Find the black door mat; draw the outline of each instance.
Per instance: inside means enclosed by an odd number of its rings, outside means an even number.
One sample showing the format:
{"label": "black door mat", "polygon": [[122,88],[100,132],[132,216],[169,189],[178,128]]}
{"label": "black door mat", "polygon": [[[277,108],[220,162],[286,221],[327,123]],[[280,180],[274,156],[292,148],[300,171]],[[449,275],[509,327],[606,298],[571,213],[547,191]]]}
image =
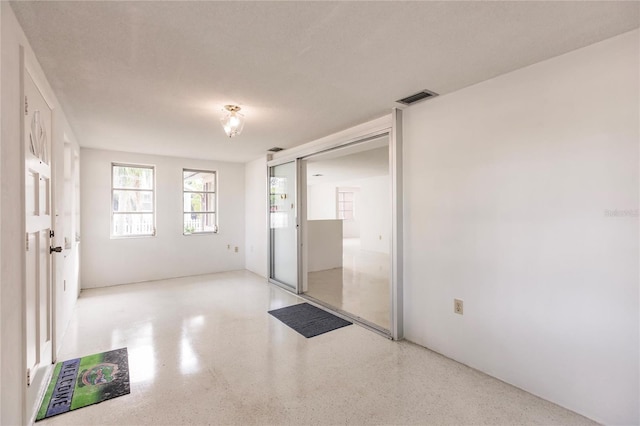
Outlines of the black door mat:
{"label": "black door mat", "polygon": [[324,310],[307,303],[303,303],[269,311],[267,312],[307,338],[313,337],[345,326],[352,325],[352,323],[343,319]]}

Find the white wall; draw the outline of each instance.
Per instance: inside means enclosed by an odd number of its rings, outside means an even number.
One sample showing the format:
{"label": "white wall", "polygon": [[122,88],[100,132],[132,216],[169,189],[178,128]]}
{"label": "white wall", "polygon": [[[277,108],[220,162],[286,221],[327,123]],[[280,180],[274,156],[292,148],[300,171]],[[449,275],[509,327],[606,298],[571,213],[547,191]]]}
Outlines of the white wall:
{"label": "white wall", "polygon": [[22,405],[24,380],[21,373],[24,362],[22,355],[23,342],[22,329],[24,313],[22,303],[22,289],[23,272],[21,267],[23,252],[14,248],[22,246],[23,234],[20,209],[15,207],[21,198],[20,179],[22,179],[20,145],[21,135],[19,111],[16,105],[20,105],[20,68],[18,48],[24,37],[7,2],[1,2],[0,7],[2,11],[1,45],[2,67],[2,97],[0,101],[2,105],[1,128],[2,139],[1,154],[2,187],[0,191],[2,214],[0,273],[2,284],[0,291],[2,295],[1,300],[2,329],[0,333],[2,344],[2,389],[14,388],[13,392],[2,392],[0,404],[0,424],[14,424],[23,423]]}
{"label": "white wall", "polygon": [[266,278],[268,274],[268,264],[267,258],[268,248],[267,215],[266,211],[267,201],[267,175],[266,156],[245,164],[245,204],[246,208],[245,221],[245,256],[245,268],[261,276]]}
{"label": "white wall", "polygon": [[[245,216],[244,165],[239,163],[230,163],[89,149],[81,149],[81,210],[82,214],[81,273],[82,288],[89,288],[233,270],[244,269]],[[110,239],[111,173],[111,162],[155,165],[156,187],[156,219],[157,237]],[[218,181],[218,217],[219,233],[213,234],[183,236],[182,171],[183,167],[217,171]],[[237,245],[239,252],[233,251]]]}
{"label": "white wall", "polygon": [[[2,150],[3,140],[2,133],[0,130],[0,188],[2,188]],[[2,291],[0,290],[0,334],[4,329],[4,322],[2,312]],[[2,378],[2,373],[3,369],[2,366],[3,340],[0,336],[0,383],[3,383]],[[2,56],[0,53],[0,99],[2,99]],[[0,51],[2,44],[2,7],[0,7]],[[0,196],[0,237],[2,234],[2,201]],[[0,386],[0,422],[2,421],[2,417],[1,413],[2,409],[2,386]],[[2,245],[0,239],[0,260],[2,257]],[[0,273],[0,289],[2,288],[2,273]],[[0,102],[0,117],[2,117],[2,102]]]}
{"label": "white wall", "polygon": [[358,180],[356,185],[361,188],[358,196],[357,215],[360,226],[360,238],[362,250],[384,253],[390,253],[391,237],[391,207],[390,180],[388,175]]}
{"label": "white wall", "polygon": [[[405,243],[404,322],[406,338],[589,417],[608,424],[639,424],[639,258],[638,241],[639,173],[639,32],[635,31],[405,109],[404,127]],[[453,297],[464,300],[464,316],[453,314]],[[618,209],[629,211],[616,217],[607,212]]]}
{"label": "white wall", "polygon": [[[20,77],[21,73],[19,47],[24,46],[25,60],[30,64],[34,79],[52,107],[53,115],[52,151],[54,155],[54,178],[58,179],[59,154],[65,135],[74,143],[73,133],[21,28],[8,2],[0,2],[0,34],[1,65],[0,86],[2,94],[0,101],[1,116],[0,125],[0,179],[1,185],[0,210],[0,249],[2,253],[0,264],[0,279],[2,283],[0,291],[0,333],[2,392],[0,396],[0,424],[23,424],[28,420],[23,417],[23,390],[26,386],[25,366],[21,351],[24,344],[22,331],[24,312],[22,301],[24,230],[22,222],[24,208],[20,205],[21,195],[21,182],[24,178],[22,171],[24,160],[21,154],[21,129],[20,122],[21,106]],[[56,282],[56,293],[59,301],[57,316],[57,337],[61,336],[67,326],[68,316],[78,295],[62,289],[63,283]],[[65,194],[57,192],[56,201]]]}
{"label": "white wall", "polygon": [[336,192],[338,184],[334,183],[321,183],[307,186],[307,220],[329,220],[337,218],[337,209],[336,202],[337,197]]}

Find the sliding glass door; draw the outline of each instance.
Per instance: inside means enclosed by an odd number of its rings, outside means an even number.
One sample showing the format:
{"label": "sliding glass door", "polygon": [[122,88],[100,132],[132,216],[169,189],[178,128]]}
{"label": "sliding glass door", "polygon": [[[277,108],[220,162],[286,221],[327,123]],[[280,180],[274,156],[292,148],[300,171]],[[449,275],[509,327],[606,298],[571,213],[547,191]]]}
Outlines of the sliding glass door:
{"label": "sliding glass door", "polygon": [[392,207],[389,144],[389,134],[383,135],[304,157],[301,161],[306,183],[300,195],[302,200],[303,254],[305,261],[304,276],[306,283],[303,294],[312,300],[357,320],[386,334],[390,334],[392,318],[391,257],[392,232],[391,215]]}
{"label": "sliding glass door", "polygon": [[290,154],[286,153],[268,161],[269,227],[269,281],[297,294],[313,303],[324,306],[394,339],[402,339],[402,233],[402,111],[394,109],[390,121],[391,127],[383,127],[343,143],[326,143]]}
{"label": "sliding glass door", "polygon": [[271,281],[298,293],[298,230],[296,170],[296,161],[286,163],[269,167],[269,218],[270,240],[270,266],[269,277]]}

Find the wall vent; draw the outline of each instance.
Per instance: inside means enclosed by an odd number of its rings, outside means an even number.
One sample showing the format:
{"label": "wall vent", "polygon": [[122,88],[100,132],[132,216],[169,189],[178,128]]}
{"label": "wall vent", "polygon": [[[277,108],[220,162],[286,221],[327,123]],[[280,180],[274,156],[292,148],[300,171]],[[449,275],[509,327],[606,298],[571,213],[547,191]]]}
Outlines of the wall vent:
{"label": "wall vent", "polygon": [[273,147],[267,150],[270,152],[275,152],[273,153],[278,152],[284,150],[283,148],[277,147]]}
{"label": "wall vent", "polygon": [[396,101],[397,102],[408,106],[423,100],[429,99],[438,96],[438,94],[434,92],[428,90],[424,90],[414,94],[406,97]]}

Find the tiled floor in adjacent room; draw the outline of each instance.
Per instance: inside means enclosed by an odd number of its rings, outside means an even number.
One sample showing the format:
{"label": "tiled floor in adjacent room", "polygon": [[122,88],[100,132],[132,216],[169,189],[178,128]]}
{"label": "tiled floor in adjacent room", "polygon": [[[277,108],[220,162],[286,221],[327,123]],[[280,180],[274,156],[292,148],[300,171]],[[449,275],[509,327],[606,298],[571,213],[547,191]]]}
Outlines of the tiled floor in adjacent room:
{"label": "tiled floor in adjacent room", "polygon": [[306,294],[331,306],[366,320],[379,326],[386,330],[390,330],[390,307],[391,303],[390,280],[390,254],[361,250],[360,238],[345,238],[343,242],[343,267],[313,272],[308,272],[308,290]]}
{"label": "tiled floor in adjacent room", "polygon": [[317,337],[306,339],[268,314],[268,310],[301,302],[296,296],[265,283],[264,279],[245,271],[232,272],[83,291],[63,343],[59,361],[127,346],[129,351],[131,394],[44,420],[39,425],[222,424],[430,424],[439,425],[592,424],[588,419],[409,342],[392,342],[355,324]]}

